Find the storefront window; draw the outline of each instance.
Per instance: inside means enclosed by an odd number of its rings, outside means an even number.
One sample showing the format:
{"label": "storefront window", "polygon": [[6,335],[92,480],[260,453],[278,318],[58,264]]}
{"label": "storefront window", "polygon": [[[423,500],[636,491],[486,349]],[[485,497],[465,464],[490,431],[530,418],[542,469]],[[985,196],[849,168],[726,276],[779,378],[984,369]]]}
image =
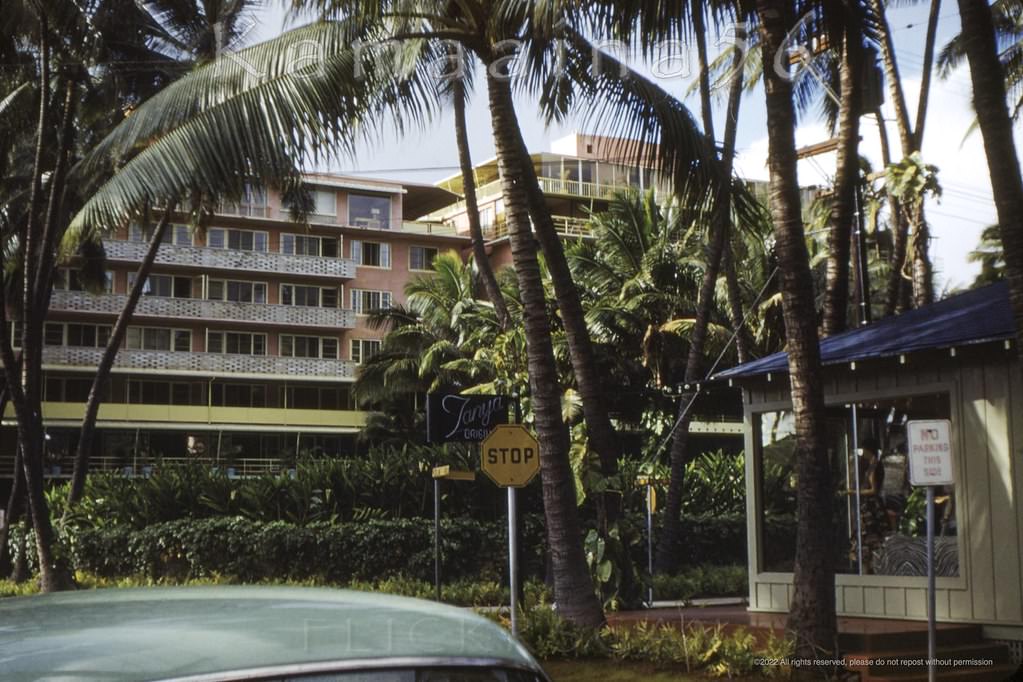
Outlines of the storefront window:
{"label": "storefront window", "polygon": [[[951,418],[947,394],[927,394],[890,399],[865,401],[852,405],[829,407],[826,413],[829,457],[835,494],[835,568],[838,573],[914,576],[926,575],[924,490],[910,488],[906,452],[905,423],[910,420]],[[784,411],[758,414],[759,476],[761,571],[792,571],[795,552],[796,488],[798,484],[794,426],[792,412]],[[943,576],[958,576],[957,522],[954,490],[950,487],[936,490],[936,574]]]}

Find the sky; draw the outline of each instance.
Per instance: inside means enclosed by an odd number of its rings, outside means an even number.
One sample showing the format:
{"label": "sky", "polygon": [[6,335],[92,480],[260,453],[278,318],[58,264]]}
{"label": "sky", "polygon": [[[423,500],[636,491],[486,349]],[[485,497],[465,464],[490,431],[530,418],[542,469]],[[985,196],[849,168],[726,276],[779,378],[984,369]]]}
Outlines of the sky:
{"label": "sky", "polygon": [[[933,78],[922,156],[925,162],[939,167],[938,179],[943,189],[942,198],[929,200],[926,209],[933,236],[931,251],[939,291],[969,285],[980,267],[968,261],[968,254],[977,245],[982,229],[995,221],[988,169],[979,132],[967,135],[974,118],[969,74],[964,64],[945,79]],[[458,172],[453,119],[448,111],[423,129],[402,135],[389,134],[371,144],[361,145],[353,158],[340,159],[324,170],[406,181],[433,182]],[[888,11],[911,119],[915,121],[927,17],[927,3]],[[741,106],[738,130],[736,172],[749,180],[766,180],[767,132],[762,87],[747,93]],[[537,114],[535,105],[521,95],[515,102],[526,144],[533,151],[549,151],[551,142],[574,132],[595,132],[570,121],[564,125],[547,127]],[[474,162],[492,158],[494,150],[485,96],[476,95],[468,111],[470,143]],[[799,179],[801,185],[828,185],[834,173],[835,160],[833,152],[800,162]],[[245,42],[269,39],[288,26],[284,11],[275,5],[261,10]],[[878,128],[872,116],[861,120],[861,154],[869,159],[875,169],[882,168]],[[815,108],[801,119],[796,136],[799,146],[825,141],[829,135]],[[944,3],[938,30],[938,48],[959,32],[959,15],[953,3]],[[658,85],[677,96],[684,96],[696,72],[693,68],[690,74],[658,77]],[[886,87],[883,111],[894,156],[897,160],[898,136]],[[724,101],[716,103],[716,133],[722,133]],[[695,115],[700,107],[694,95],[685,100]]]}

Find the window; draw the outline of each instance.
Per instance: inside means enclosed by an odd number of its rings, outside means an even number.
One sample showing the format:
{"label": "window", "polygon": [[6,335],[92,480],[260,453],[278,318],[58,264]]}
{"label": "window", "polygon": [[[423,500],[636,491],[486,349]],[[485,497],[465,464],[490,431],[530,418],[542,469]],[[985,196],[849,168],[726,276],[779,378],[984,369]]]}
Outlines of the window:
{"label": "window", "polygon": [[349,224],[359,227],[382,229],[390,229],[391,198],[387,196],[379,196],[355,194],[349,194],[348,198],[349,208]]}
{"label": "window", "polygon": [[[873,400],[858,404],[854,429],[852,406],[829,406],[826,411],[827,455],[831,461],[832,487],[836,492],[834,562],[837,572],[870,575],[923,575],[924,566],[915,559],[925,554],[924,489],[909,487],[905,422],[918,419],[950,419],[951,413],[948,394],[938,393]],[[790,572],[794,567],[795,539],[791,529],[795,527],[797,504],[797,474],[795,420],[790,410],[754,414],[759,513],[762,538],[761,571]],[[959,575],[955,486],[947,486],[936,491],[936,549],[938,576]],[[857,507],[855,493],[858,482],[861,491],[866,491]]]}
{"label": "window", "polygon": [[392,301],[391,292],[387,291],[377,291],[353,289],[351,292],[351,308],[358,314],[366,314],[373,310],[380,310],[390,308]]}
{"label": "window", "polygon": [[7,322],[7,332],[11,340],[12,348],[17,349],[22,346],[23,330],[23,324],[19,321],[14,321],[10,322]]}
{"label": "window", "polygon": [[125,348],[132,349],[187,352],[191,351],[191,334],[189,330],[179,329],[144,327],[130,327],[126,330]]}
{"label": "window", "polygon": [[267,395],[266,386],[261,384],[224,384],[212,383],[211,402],[213,406],[236,407],[267,407]]}
{"label": "window", "polygon": [[434,270],[433,262],[438,254],[438,249],[429,247],[411,246],[409,252],[409,270]]}
{"label": "window", "polygon": [[316,358],[337,359],[338,353],[338,343],[336,338],[328,337],[322,337],[287,335],[282,334],[279,338],[280,344],[280,355],[284,357],[293,357]]}
{"label": "window", "polygon": [[[85,284],[81,281],[78,271],[67,269],[58,269],[55,274],[54,279],[54,289],[68,291],[87,291]],[[103,291],[107,293],[112,292],[113,286],[113,273],[108,271],[104,273]]]}
{"label": "window", "polygon": [[367,361],[381,350],[381,340],[355,339],[351,339],[351,351],[350,355],[351,361],[360,364]]}
{"label": "window", "polygon": [[480,218],[481,230],[485,232],[490,231],[494,226],[496,221],[495,206],[491,205],[481,209],[479,214]]}
{"label": "window", "polygon": [[93,348],[106,346],[111,335],[112,327],[108,325],[65,323],[46,323],[44,330],[44,344],[48,346],[57,346],[88,347]]}
{"label": "window", "polygon": [[[91,391],[93,381],[92,377],[47,377],[44,387],[44,402],[86,402]],[[110,402],[111,394],[111,385],[109,381],[104,383],[101,391],[103,402]]]}
{"label": "window", "polygon": [[334,308],[338,307],[338,292],[337,288],[287,284],[282,284],[280,300],[283,305],[292,305],[316,307],[329,307]]}
{"label": "window", "polygon": [[[175,225],[173,224],[168,226],[164,233],[162,244],[169,244],[191,246],[193,242],[192,232],[187,225]],[[149,243],[156,226],[151,224],[144,226],[134,223],[129,227],[129,241]]]}
{"label": "window", "polygon": [[337,240],[333,238],[288,234],[281,234],[280,253],[291,255],[304,255],[336,258],[339,252]]}
{"label": "window", "polygon": [[267,198],[264,190],[256,184],[247,183],[238,203],[224,201],[221,206],[221,213],[235,215],[257,217],[266,217],[268,213],[267,206]]}
{"label": "window", "polygon": [[289,385],[285,392],[285,399],[288,409],[314,409],[337,410],[352,409],[349,389],[345,387],[301,386]]}
{"label": "window", "polygon": [[211,248],[264,252],[268,251],[268,232],[246,230],[217,228],[210,228],[207,234],[207,246]]}
{"label": "window", "polygon": [[266,334],[258,333],[209,331],[207,335],[206,351],[212,353],[219,353],[253,355],[266,355]]}
{"label": "window", "polygon": [[[143,287],[142,295],[173,298],[192,298],[192,279],[188,277],[165,275],[149,275]],[[136,278],[135,273],[129,273],[128,280],[129,288],[133,286]]]}
{"label": "window", "polygon": [[246,303],[267,303],[267,283],[229,280],[221,280],[209,279],[207,287],[207,300],[221,300]]}
{"label": "window", "polygon": [[337,215],[336,200],[336,191],[324,189],[313,189],[311,193],[313,201],[313,216],[325,217],[330,218],[332,222],[336,220]]}
{"label": "window", "polygon": [[351,257],[358,265],[385,268],[391,268],[391,259],[390,244],[386,243],[368,242],[357,240],[351,240]]}

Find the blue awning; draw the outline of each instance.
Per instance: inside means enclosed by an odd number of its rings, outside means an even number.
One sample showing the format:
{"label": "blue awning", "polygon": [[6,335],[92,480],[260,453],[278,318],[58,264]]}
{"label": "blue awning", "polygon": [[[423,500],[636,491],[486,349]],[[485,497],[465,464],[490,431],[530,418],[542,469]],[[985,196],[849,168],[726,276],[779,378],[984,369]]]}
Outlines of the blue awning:
{"label": "blue awning", "polygon": [[[884,319],[866,326],[823,339],[820,344],[822,363],[828,365],[847,363],[854,361],[895,356],[925,349],[943,348],[1010,339],[1016,335],[1007,282],[1001,282],[953,296],[939,302]],[[769,356],[725,370],[714,375],[711,380],[743,378],[772,373],[788,373],[788,353],[780,352]]]}

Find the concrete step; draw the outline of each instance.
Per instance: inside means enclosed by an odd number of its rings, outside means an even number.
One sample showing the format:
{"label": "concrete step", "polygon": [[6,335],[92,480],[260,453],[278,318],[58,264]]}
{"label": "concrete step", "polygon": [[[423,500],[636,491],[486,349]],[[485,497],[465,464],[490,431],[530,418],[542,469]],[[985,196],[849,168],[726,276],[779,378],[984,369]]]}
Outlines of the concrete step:
{"label": "concrete step", "polygon": [[[850,652],[843,656],[848,670],[862,673],[862,679],[875,679],[879,676],[908,675],[927,671],[926,658],[926,650],[913,648],[887,651]],[[977,642],[967,644],[938,646],[937,657],[941,663],[937,666],[938,670],[960,670],[978,666],[965,665],[966,660],[990,660],[993,665],[1001,665],[1009,663],[1009,652],[1005,645],[986,642]]]}
{"label": "concrete step", "polygon": [[[839,635],[839,646],[842,651],[870,652],[922,650],[926,652],[928,644],[928,634],[925,626],[918,628],[878,627],[877,629],[867,628],[860,632],[843,631]],[[982,626],[966,624],[939,624],[936,633],[936,642],[939,648],[943,646],[958,646],[982,641]]]}
{"label": "concrete step", "polygon": [[[981,668],[967,667],[950,670],[944,670],[936,673],[936,679],[945,682],[1018,682],[1023,679],[1019,666],[1007,663]],[[891,671],[887,674],[875,676],[861,676],[861,682],[928,682],[928,674],[926,670],[900,674]]]}

